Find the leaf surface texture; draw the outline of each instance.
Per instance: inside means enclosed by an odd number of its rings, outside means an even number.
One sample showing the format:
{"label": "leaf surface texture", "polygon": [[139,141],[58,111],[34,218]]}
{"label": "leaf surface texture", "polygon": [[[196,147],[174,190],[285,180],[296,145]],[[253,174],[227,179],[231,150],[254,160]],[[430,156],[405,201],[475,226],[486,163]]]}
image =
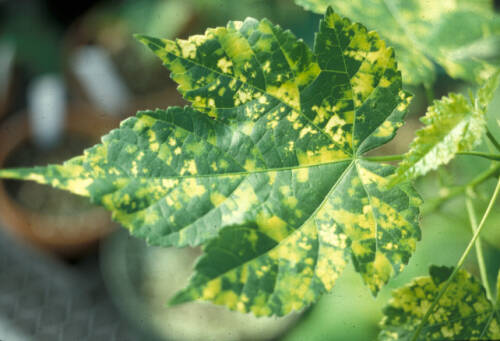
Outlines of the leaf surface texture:
{"label": "leaf surface texture", "polygon": [[140,36],[141,40],[155,52],[170,70],[183,96],[192,103],[192,107],[140,112],[103,138],[103,142],[64,164],[42,168],[0,171],[0,176],[29,179],[85,195],[113,212],[113,217],[136,235],[154,245],[169,246],[204,245],[205,254],[196,265],[196,272],[187,288],[174,297],[173,304],[200,299],[225,305],[232,309],[262,315],[283,315],[308,305],[330,290],[350,258],[366,284],[374,294],[407,263],[420,237],[418,210],[421,200],[412,187],[405,183],[391,189],[384,189],[394,168],[367,161],[361,155],[391,140],[402,123],[410,98],[404,90],[393,52],[375,33],[328,10],[320,25],[313,51],[292,34],[265,20],[250,19],[207,30],[205,34],[174,41]]}
{"label": "leaf surface texture", "polygon": [[[445,293],[440,299],[436,308],[423,328],[418,340],[494,340],[500,338],[500,306],[495,306],[487,299],[484,288],[474,277],[464,270],[460,270]],[[384,317],[381,324],[382,330],[379,337],[380,340],[410,340],[424,315],[453,269],[453,268],[432,266],[430,270],[430,276],[417,278],[411,283],[393,292],[393,296],[389,303],[384,310]]]}
{"label": "leaf surface texture", "polygon": [[445,69],[451,77],[480,82],[486,80],[500,64],[500,16],[494,12],[492,0],[456,0],[438,1],[416,0],[354,0],[350,1],[330,0],[295,0],[297,4],[317,13],[323,13],[329,5],[340,14],[362,23],[370,29],[377,31],[396,51],[405,82],[413,84],[432,84],[436,76],[435,62]]}

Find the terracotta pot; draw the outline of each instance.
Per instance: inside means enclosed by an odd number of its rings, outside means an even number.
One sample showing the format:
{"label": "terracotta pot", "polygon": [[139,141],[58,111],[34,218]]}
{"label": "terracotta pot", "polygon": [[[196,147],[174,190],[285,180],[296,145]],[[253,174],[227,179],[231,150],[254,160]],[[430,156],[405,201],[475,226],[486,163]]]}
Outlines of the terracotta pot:
{"label": "terracotta pot", "polygon": [[[22,238],[43,249],[65,256],[76,256],[93,244],[102,237],[108,234],[115,226],[111,221],[109,212],[99,207],[91,206],[89,209],[66,215],[52,215],[45,212],[31,210],[22,205],[11,196],[6,189],[4,181],[0,181],[0,219],[1,225]],[[98,114],[91,108],[82,106],[69,108],[64,131],[70,136],[74,134],[87,137],[94,142],[98,142],[100,137],[110,130],[118,126],[118,121]],[[0,168],[3,168],[6,160],[17,147],[28,141],[31,136],[31,132],[26,112],[10,117],[0,128]]]}

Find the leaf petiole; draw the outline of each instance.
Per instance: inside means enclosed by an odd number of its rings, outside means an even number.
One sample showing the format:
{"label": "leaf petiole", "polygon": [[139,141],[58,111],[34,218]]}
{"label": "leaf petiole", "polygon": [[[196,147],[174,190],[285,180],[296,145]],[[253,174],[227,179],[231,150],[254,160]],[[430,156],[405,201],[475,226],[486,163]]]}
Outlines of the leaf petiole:
{"label": "leaf petiole", "polygon": [[495,147],[499,152],[500,150],[500,144],[495,138],[489,130],[487,130],[486,135],[490,141]]}
{"label": "leaf petiole", "polygon": [[394,154],[396,155],[379,156],[363,157],[368,161],[372,161],[377,162],[382,161],[380,162],[387,161],[402,161],[405,156],[405,154]]}
{"label": "leaf petiole", "polygon": [[463,265],[472,248],[475,244],[481,232],[498,196],[500,193],[500,179],[499,179],[496,186],[487,208],[483,216],[479,225],[464,252],[458,262],[452,273],[441,288],[438,294],[426,312],[411,339],[412,341],[416,341],[428,319],[433,312],[437,305],[439,301],[446,291],[452,282],[452,281],[460,269]]}
{"label": "leaf petiole", "polygon": [[[379,156],[375,156],[367,157],[363,158],[369,161],[379,162],[390,161],[400,161],[404,159],[406,155],[407,154],[394,154],[396,155]],[[475,156],[482,157],[487,159],[496,161],[500,161],[500,155],[496,154],[492,154],[480,152],[458,152],[457,155]]]}
{"label": "leaf petiole", "polygon": [[458,155],[462,155],[475,156],[482,157],[487,159],[496,161],[500,161],[500,155],[496,154],[492,154],[480,152],[460,152],[456,154]]}
{"label": "leaf petiole", "polygon": [[[481,280],[485,289],[487,297],[493,302],[493,298],[487,275],[482,246],[481,238],[478,238],[475,245],[476,256],[480,273]],[[478,226],[477,219],[473,203],[472,202],[472,188],[469,186],[466,192],[465,201],[471,227],[473,233],[476,231]]]}

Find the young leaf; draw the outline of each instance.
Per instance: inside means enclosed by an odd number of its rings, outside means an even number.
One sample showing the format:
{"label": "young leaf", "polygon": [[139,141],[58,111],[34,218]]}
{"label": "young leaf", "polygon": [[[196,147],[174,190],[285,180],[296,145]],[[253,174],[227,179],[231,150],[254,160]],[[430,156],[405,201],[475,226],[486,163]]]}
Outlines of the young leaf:
{"label": "young leaf", "polygon": [[326,0],[295,0],[297,4],[317,13],[323,13],[327,6],[331,6],[339,13],[364,24],[370,29],[376,30],[389,44],[395,48],[405,81],[412,84],[431,84],[434,80],[436,72],[434,63],[439,64],[453,77],[474,81],[484,81],[494,70],[493,65],[500,65],[500,16],[493,11],[492,1],[464,0],[437,1],[417,0],[356,0],[348,1]]}
{"label": "young leaf", "polygon": [[407,263],[420,237],[417,209],[422,200],[408,183],[386,190],[387,179],[394,167],[364,161],[362,154],[391,140],[402,121],[410,98],[404,91],[393,53],[376,34],[329,11],[321,23],[313,51],[289,32],[264,20],[249,19],[206,31],[205,35],[174,41],[141,37],[163,60],[180,86],[181,92],[195,107],[140,112],[103,138],[103,143],[62,165],[43,168],[0,171],[0,177],[31,179],[85,195],[112,211],[114,218],[151,244],[167,246],[205,245],[205,254],[196,267],[197,272],[188,288],[174,298],[173,304],[201,298],[258,315],[281,315],[308,305],[330,289],[351,257],[355,267],[374,294]]}
{"label": "young leaf", "polygon": [[[485,291],[481,284],[472,275],[461,269],[439,301],[437,307],[424,326],[418,340],[469,340],[473,339],[492,340],[500,338],[500,309],[487,299]],[[379,336],[379,340],[407,340],[411,339],[427,310],[452,272],[453,268],[432,266],[430,270],[430,277],[419,277],[409,284],[393,292],[393,297],[384,309],[384,316],[381,324],[382,330]]]}
{"label": "young leaf", "polygon": [[500,71],[497,71],[478,91],[472,103],[463,95],[451,93],[448,97],[444,97],[440,100],[435,101],[426,114],[421,120],[426,126],[417,132],[417,136],[412,143],[409,150],[404,159],[399,165],[391,184],[418,177],[449,162],[459,152],[471,151],[480,141],[485,132],[486,124],[485,113],[500,79]]}

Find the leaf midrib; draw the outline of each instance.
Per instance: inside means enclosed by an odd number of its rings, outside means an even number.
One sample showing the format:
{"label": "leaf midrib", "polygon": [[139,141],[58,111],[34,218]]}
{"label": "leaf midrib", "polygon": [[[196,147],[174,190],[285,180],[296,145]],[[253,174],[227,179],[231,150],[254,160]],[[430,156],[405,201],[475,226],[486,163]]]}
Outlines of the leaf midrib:
{"label": "leaf midrib", "polygon": [[[229,272],[239,267],[245,266],[246,264],[255,260],[267,254],[276,248],[287,242],[288,239],[292,237],[312,219],[314,219],[319,210],[321,210],[329,198],[331,194],[337,187],[341,183],[343,179],[349,172],[352,168],[355,162],[356,161],[352,161],[346,168],[342,173],[337,180],[332,186],[322,201],[304,222],[297,228],[286,237],[280,241],[277,241],[275,246],[267,250],[261,254],[251,258],[244,262],[216,276],[211,278],[207,281],[203,283],[206,283],[214,279],[225,275]],[[315,222],[313,222],[317,233],[317,226]]]}

